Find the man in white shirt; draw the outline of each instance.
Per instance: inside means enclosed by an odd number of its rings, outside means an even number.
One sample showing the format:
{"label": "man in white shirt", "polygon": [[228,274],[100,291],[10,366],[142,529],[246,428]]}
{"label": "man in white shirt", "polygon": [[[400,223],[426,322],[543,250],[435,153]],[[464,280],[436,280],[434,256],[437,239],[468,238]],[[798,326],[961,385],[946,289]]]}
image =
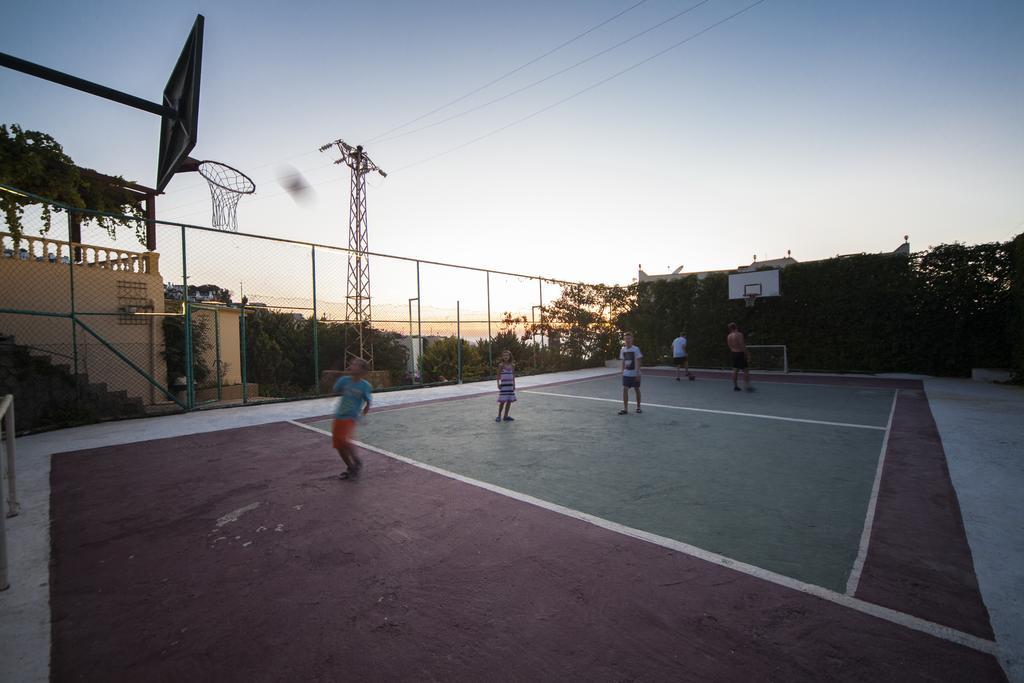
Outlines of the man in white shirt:
{"label": "man in white shirt", "polygon": [[678,337],[672,341],[673,363],[676,369],[675,381],[680,381],[680,367],[687,376],[690,380],[696,379],[689,371],[688,364],[687,341],[685,335],[685,331],[682,331]]}
{"label": "man in white shirt", "polygon": [[628,414],[628,393],[630,388],[634,389],[636,396],[636,412],[641,414],[641,394],[640,390],[641,378],[641,360],[643,356],[639,348],[634,345],[632,334],[627,332],[624,336],[624,344],[620,351],[623,393],[623,409],[617,414],[622,415]]}

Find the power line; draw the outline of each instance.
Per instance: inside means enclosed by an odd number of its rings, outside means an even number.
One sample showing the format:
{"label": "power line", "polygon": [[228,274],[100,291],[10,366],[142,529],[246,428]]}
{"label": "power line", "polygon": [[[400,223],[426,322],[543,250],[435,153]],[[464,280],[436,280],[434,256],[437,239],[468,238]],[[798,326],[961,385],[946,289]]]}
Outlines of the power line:
{"label": "power line", "polygon": [[589,34],[647,2],[647,0],[641,0],[633,5],[546,52],[537,57],[530,60],[481,86],[474,89],[469,92],[434,109],[386,131],[370,139],[367,143],[373,143],[394,132],[434,114],[479,92],[491,86],[552,54]]}
{"label": "power line", "polygon": [[[520,124],[567,102],[633,70],[683,45],[762,4],[767,0],[758,0],[720,20],[653,54],[570,95],[564,98],[491,131],[442,152],[401,167],[392,171],[390,175],[424,164],[462,149]],[[284,195],[285,191],[256,197],[245,203],[247,204]],[[338,178],[311,184],[312,187],[338,182],[344,178]],[[188,216],[203,213],[198,211],[184,215]]]}
{"label": "power line", "polygon": [[[368,144],[440,111],[469,97],[491,86],[552,54],[611,22],[647,2],[649,0],[639,0],[638,2],[553,48],[477,88],[449,102],[393,128],[386,131],[367,141]],[[273,162],[256,167],[251,170],[259,170],[280,163],[284,163],[316,152],[316,150],[311,150],[282,160]],[[164,195],[173,194],[203,187],[202,183],[174,189]],[[171,209],[184,207],[197,202],[191,202]],[[288,178],[298,174],[292,174],[283,178]]]}
{"label": "power line", "polygon": [[428,162],[462,149],[533,118],[600,86],[659,57],[679,47],[752,9],[767,0],[756,0],[755,2],[695,33],[657,52],[652,55],[590,85],[562,99],[482,135],[440,153],[398,168],[392,173],[396,173]]}
{"label": "power line", "polygon": [[512,91],[506,94],[432,123],[389,137],[378,140],[381,144],[440,125],[479,110],[525,91],[576,68],[616,49],[670,22],[675,20],[712,0],[701,0],[700,2],[617,43],[593,54],[569,66],[554,72],[540,79]]}

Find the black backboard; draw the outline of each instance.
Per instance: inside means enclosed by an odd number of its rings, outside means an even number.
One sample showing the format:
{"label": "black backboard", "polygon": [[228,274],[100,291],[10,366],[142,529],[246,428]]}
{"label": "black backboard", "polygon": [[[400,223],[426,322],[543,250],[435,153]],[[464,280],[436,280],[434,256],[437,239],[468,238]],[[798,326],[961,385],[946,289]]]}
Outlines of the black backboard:
{"label": "black backboard", "polygon": [[204,17],[198,14],[194,25],[164,89],[163,104],[177,112],[177,117],[166,116],[162,116],[156,191],[161,193],[197,142],[203,41]]}

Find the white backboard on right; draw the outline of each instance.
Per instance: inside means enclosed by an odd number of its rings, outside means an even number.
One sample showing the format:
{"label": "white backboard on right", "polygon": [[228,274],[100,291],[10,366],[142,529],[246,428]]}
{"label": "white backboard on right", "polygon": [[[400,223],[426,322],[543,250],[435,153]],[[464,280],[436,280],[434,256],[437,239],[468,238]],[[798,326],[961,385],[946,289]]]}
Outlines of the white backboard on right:
{"label": "white backboard on right", "polygon": [[750,294],[756,293],[760,296],[780,296],[780,270],[775,269],[761,271],[733,273],[729,274],[729,299],[743,299]]}

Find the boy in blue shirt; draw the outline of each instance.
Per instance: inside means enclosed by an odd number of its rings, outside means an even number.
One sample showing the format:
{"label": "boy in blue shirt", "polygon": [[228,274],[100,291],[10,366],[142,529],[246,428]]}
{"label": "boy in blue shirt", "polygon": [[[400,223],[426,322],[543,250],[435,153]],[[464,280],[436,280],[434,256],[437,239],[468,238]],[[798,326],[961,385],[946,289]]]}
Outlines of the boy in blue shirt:
{"label": "boy in blue shirt", "polygon": [[368,412],[372,394],[372,386],[365,378],[369,370],[368,362],[361,358],[353,358],[349,366],[350,376],[342,376],[335,383],[332,392],[339,396],[332,428],[332,443],[347,466],[347,470],[340,475],[340,479],[351,479],[358,475],[362,467],[362,461],[355,453],[351,441],[357,421]]}

